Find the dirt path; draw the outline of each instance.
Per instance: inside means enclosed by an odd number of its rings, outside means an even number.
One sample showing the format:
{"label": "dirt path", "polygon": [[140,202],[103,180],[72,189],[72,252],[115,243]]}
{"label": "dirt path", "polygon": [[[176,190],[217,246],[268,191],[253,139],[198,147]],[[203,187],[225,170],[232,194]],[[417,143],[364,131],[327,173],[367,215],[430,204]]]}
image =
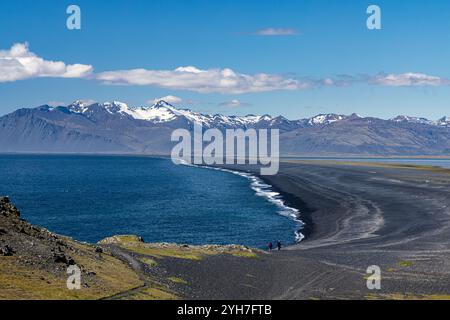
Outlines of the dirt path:
{"label": "dirt path", "polygon": [[113,295],[102,299],[103,300],[126,300],[144,290],[150,288],[151,284],[145,274],[144,267],[143,263],[137,259],[131,254],[125,250],[117,246],[113,245],[108,245],[103,247],[107,248],[113,256],[119,259],[131,267],[135,271],[139,278],[143,283],[142,285]]}

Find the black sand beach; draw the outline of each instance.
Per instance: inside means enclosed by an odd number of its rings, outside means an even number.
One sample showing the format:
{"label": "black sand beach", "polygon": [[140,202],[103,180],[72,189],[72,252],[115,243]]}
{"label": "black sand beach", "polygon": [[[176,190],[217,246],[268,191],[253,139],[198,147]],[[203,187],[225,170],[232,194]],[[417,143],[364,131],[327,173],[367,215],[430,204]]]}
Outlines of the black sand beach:
{"label": "black sand beach", "polygon": [[[277,190],[283,193],[288,204],[302,210],[302,218],[307,224],[306,232],[307,238],[299,244],[248,261],[233,261],[232,257],[225,261],[219,257],[208,258],[197,266],[178,265],[176,261],[170,264],[169,270],[181,270],[193,286],[191,298],[215,299],[222,298],[307,299],[449,299],[450,293],[450,170],[428,167],[326,162],[289,161],[281,163],[280,174],[263,178]],[[371,264],[381,268],[381,290],[369,290],[366,285],[367,269]]]}

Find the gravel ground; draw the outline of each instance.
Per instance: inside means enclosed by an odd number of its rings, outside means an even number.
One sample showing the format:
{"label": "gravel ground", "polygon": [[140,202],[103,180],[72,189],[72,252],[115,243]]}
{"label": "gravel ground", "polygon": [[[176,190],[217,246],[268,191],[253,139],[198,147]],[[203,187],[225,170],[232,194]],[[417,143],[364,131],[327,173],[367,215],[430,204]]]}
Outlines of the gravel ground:
{"label": "gravel ground", "polygon": [[[262,178],[283,194],[289,205],[302,209],[302,218],[308,224],[305,230],[307,238],[299,244],[271,254],[261,255],[259,259],[241,259],[220,256],[210,257],[195,263],[175,259],[166,265],[168,273],[183,274],[190,284],[191,291],[187,294],[187,298],[198,299],[362,299],[370,298],[393,299],[450,299],[450,171],[405,167],[291,161],[282,163],[279,175]],[[381,268],[381,290],[371,290],[367,288],[367,268],[373,264]]]}

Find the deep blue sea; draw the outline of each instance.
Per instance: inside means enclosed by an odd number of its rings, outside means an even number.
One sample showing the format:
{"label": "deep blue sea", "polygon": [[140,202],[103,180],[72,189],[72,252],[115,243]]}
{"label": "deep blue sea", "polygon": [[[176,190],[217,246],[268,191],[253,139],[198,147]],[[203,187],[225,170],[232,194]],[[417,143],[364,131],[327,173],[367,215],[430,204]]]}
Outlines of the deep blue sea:
{"label": "deep blue sea", "polygon": [[54,232],[69,236],[81,241],[96,242],[108,236],[120,234],[134,234],[142,236],[146,242],[170,242],[194,244],[241,244],[264,248],[269,241],[280,240],[286,244],[295,243],[295,233],[301,225],[288,216],[293,214],[289,208],[283,207],[282,200],[258,179],[212,169],[175,165],[168,159],[144,157],[112,156],[12,155],[0,155],[0,195],[8,195],[29,222],[49,229]]}

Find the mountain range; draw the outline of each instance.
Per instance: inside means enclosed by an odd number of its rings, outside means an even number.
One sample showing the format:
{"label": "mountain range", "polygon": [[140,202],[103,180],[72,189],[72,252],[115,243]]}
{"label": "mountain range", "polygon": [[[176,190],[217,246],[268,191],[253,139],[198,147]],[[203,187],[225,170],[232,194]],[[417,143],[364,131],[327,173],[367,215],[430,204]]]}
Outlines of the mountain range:
{"label": "mountain range", "polygon": [[221,130],[232,128],[279,129],[281,156],[450,156],[450,117],[444,117],[435,121],[416,117],[400,116],[387,120],[356,115],[322,114],[307,119],[291,120],[281,116],[274,117],[267,115],[228,116],[219,114],[210,115],[177,108],[162,100],[152,106],[132,108],[122,102],[88,103],[77,101],[67,106],[52,107],[45,105],[34,108],[24,108],[0,117],[0,152],[35,153],[80,153],[113,154],[142,154],[169,155],[174,143],[169,140],[172,131],[179,128],[192,130],[194,122],[201,122],[204,128],[217,128]]}

